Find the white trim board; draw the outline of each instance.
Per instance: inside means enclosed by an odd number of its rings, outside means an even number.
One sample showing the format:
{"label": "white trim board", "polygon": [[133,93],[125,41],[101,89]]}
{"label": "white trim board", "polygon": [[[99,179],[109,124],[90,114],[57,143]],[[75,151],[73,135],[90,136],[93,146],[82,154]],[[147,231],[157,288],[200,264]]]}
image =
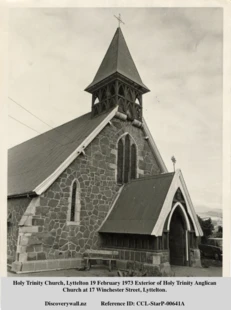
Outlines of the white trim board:
{"label": "white trim board", "polygon": [[195,231],[196,236],[203,236],[203,233],[196,215],[194,207],[191,200],[185,183],[182,174],[180,170],[176,170],[176,171],[169,189],[163,205],[157,221],[155,225],[151,234],[151,235],[160,236],[162,235],[164,227],[164,225],[168,216],[171,211],[173,198],[178,188],[180,188],[184,197],[186,201],[186,207],[189,215],[192,221]]}
{"label": "white trim board", "polygon": [[184,216],[187,227],[187,230],[190,231],[191,229],[191,227],[189,219],[185,210],[183,206],[180,202],[176,202],[171,211],[168,219],[167,228],[168,232],[170,230],[170,226],[172,217],[174,212],[177,207],[181,207],[180,208]]}
{"label": "white trim board", "polygon": [[[48,189],[53,183],[70,164],[82,153],[84,153],[84,150],[94,139],[104,128],[116,115],[118,112],[118,106],[116,106],[113,110],[95,129],[75,150],[68,158],[49,176],[33,190],[37,195],[40,195]],[[167,169],[159,152],[144,119],[143,120],[143,128],[145,132],[148,136],[150,141],[150,146],[156,157],[160,165],[162,170],[167,173]]]}
{"label": "white trim board", "polygon": [[115,115],[118,109],[118,105],[95,129],[75,150],[55,171],[40,184],[34,189],[34,193],[35,192],[39,195],[41,195],[60,175],[83,151],[84,153],[84,150],[93,140],[102,130],[109,122]]}

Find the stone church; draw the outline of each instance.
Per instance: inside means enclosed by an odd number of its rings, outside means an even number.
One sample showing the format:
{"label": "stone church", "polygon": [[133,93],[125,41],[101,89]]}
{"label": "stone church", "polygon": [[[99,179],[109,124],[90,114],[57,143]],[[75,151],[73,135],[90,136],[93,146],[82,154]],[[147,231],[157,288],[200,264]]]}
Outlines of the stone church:
{"label": "stone church", "polygon": [[8,240],[8,263],[16,273],[59,269],[74,268],[82,265],[84,252],[89,249],[114,249],[118,251],[118,262],[126,267],[128,262],[136,262],[150,267],[157,266],[161,269],[171,265],[193,266],[200,265],[200,253],[198,249],[198,240],[203,234],[181,171],[168,172],[160,154],[143,117],[143,97],[149,90],[142,81],[128,48],[120,27],[118,27],[93,81],[85,90],[91,94],[91,111],[60,126],[9,149],[8,170],[8,216],[7,220]]}

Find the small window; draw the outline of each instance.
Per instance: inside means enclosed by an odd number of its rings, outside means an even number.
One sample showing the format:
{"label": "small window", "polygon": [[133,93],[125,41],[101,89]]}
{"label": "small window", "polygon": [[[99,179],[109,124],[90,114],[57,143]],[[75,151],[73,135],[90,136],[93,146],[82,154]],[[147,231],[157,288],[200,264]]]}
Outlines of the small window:
{"label": "small window", "polygon": [[76,203],[76,191],[77,189],[76,180],[73,184],[72,188],[72,192],[71,207],[70,221],[75,221],[75,217]]}
{"label": "small window", "polygon": [[131,150],[131,179],[136,179],[136,168],[137,164],[136,161],[137,163],[136,152],[136,146],[133,144],[132,143]]}
{"label": "small window", "polygon": [[117,182],[120,184],[124,183],[123,182],[123,151],[124,147],[123,146],[123,142],[121,138],[118,143],[118,149],[117,166]]}
{"label": "small window", "polygon": [[81,209],[80,198],[80,188],[79,184],[77,180],[75,180],[72,185],[71,190],[71,200],[69,209],[68,214],[69,224],[79,224],[80,222],[80,213]]}
{"label": "small window", "polygon": [[129,135],[126,135],[125,140],[125,156],[124,173],[124,183],[127,183],[129,180],[130,161],[130,139]]}

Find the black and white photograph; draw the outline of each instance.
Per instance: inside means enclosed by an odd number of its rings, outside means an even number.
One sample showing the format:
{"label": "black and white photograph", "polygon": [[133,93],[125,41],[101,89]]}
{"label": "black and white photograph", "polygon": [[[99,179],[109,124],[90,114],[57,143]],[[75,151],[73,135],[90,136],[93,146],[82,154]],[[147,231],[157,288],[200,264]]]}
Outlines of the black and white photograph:
{"label": "black and white photograph", "polygon": [[7,267],[8,277],[222,277],[223,253],[222,169],[223,75],[223,9],[218,7],[169,7],[41,8],[15,8],[9,10],[9,39],[8,113],[7,240]]}

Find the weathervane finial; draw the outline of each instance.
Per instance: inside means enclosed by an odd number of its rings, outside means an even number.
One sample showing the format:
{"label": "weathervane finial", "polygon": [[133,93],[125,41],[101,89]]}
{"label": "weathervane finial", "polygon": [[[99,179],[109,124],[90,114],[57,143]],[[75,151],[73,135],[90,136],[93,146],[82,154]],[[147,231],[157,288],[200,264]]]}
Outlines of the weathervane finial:
{"label": "weathervane finial", "polygon": [[121,23],[126,24],[122,21],[121,17],[121,14],[119,14],[118,18],[115,14],[114,16],[118,21],[118,26],[120,29],[120,25]]}

